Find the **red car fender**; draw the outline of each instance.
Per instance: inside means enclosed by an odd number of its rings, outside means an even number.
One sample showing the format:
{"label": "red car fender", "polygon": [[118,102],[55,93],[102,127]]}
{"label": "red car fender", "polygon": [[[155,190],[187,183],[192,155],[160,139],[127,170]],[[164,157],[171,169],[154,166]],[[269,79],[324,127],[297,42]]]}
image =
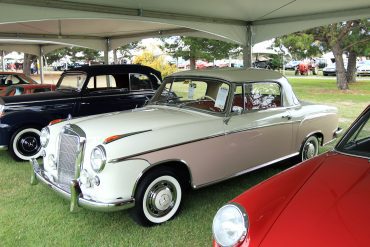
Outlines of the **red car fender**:
{"label": "red car fender", "polygon": [[[258,246],[270,229],[273,224],[294,196],[305,183],[320,166],[327,156],[334,154],[329,152],[320,156],[313,160],[309,160],[300,164],[296,165],[294,169],[288,169],[255,186],[245,192],[232,200],[231,202],[237,203],[245,208],[249,218],[248,234],[245,240],[239,246]],[[262,207],[258,207],[254,205],[265,205]],[[268,196],[265,196],[266,191],[268,191]],[[215,242],[214,246],[218,246]]]}

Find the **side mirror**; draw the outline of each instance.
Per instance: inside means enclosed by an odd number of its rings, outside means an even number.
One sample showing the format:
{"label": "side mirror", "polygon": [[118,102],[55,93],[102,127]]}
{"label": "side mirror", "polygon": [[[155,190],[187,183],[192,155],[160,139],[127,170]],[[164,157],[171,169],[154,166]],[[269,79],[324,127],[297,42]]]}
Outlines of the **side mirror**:
{"label": "side mirror", "polygon": [[243,111],[243,108],[239,106],[233,106],[232,108],[232,112],[236,112],[239,116]]}

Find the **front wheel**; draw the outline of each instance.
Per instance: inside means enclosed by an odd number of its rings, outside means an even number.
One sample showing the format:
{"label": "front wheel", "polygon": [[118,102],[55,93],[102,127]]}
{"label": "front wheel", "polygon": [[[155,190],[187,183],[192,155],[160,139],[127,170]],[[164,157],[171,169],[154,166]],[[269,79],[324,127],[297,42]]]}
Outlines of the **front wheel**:
{"label": "front wheel", "polygon": [[136,204],[131,213],[134,220],[139,224],[145,226],[150,226],[163,223],[173,218],[179,210],[182,198],[182,189],[179,178],[177,176],[173,171],[164,169],[153,171],[144,177],[140,183],[135,194],[135,200]]}
{"label": "front wheel", "polygon": [[300,152],[301,160],[302,161],[303,161],[314,157],[318,155],[319,147],[319,142],[318,138],[314,135],[313,135],[309,137],[305,140],[305,141],[301,148],[301,154]]}
{"label": "front wheel", "polygon": [[33,127],[26,127],[21,129],[14,133],[12,137],[10,142],[10,146],[9,150],[11,155],[15,160],[22,161],[26,161],[31,158],[39,156],[40,151],[41,147],[40,142],[40,130]]}

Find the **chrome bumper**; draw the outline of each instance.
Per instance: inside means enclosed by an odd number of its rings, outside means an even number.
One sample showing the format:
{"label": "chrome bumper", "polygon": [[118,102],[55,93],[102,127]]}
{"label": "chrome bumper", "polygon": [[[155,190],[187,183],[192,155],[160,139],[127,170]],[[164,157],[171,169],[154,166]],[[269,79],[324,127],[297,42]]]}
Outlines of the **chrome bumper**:
{"label": "chrome bumper", "polygon": [[338,127],[336,131],[334,132],[333,137],[333,138],[337,138],[340,137],[343,131],[343,128]]}
{"label": "chrome bumper", "polygon": [[96,201],[88,199],[83,198],[78,181],[73,179],[71,182],[70,189],[71,193],[66,192],[49,179],[44,170],[42,164],[39,164],[37,160],[34,158],[30,160],[33,169],[31,180],[31,184],[34,185],[39,181],[46,185],[58,193],[59,195],[68,200],[70,200],[70,211],[75,212],[79,206],[85,208],[97,211],[107,212],[111,212],[116,211],[127,209],[135,206],[135,200],[132,198],[128,200],[122,200],[110,203]]}

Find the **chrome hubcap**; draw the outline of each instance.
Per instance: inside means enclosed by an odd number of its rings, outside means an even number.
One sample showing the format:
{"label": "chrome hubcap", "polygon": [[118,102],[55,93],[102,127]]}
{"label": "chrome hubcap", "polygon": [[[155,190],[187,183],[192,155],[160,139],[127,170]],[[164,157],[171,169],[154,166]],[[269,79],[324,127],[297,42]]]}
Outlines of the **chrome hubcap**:
{"label": "chrome hubcap", "polygon": [[148,211],[152,216],[156,217],[160,217],[167,214],[174,206],[176,201],[177,195],[175,187],[171,182],[167,181],[161,181],[157,183],[150,189],[150,190],[146,199],[146,203]]}
{"label": "chrome hubcap", "polygon": [[313,158],[316,154],[316,146],[312,143],[310,142],[306,144],[305,147],[304,157],[302,158],[307,159]]}
{"label": "chrome hubcap", "polygon": [[30,134],[32,135],[22,136],[18,143],[19,150],[22,154],[26,154],[28,155],[36,153],[39,149],[39,145],[38,140],[36,134],[34,135]]}

